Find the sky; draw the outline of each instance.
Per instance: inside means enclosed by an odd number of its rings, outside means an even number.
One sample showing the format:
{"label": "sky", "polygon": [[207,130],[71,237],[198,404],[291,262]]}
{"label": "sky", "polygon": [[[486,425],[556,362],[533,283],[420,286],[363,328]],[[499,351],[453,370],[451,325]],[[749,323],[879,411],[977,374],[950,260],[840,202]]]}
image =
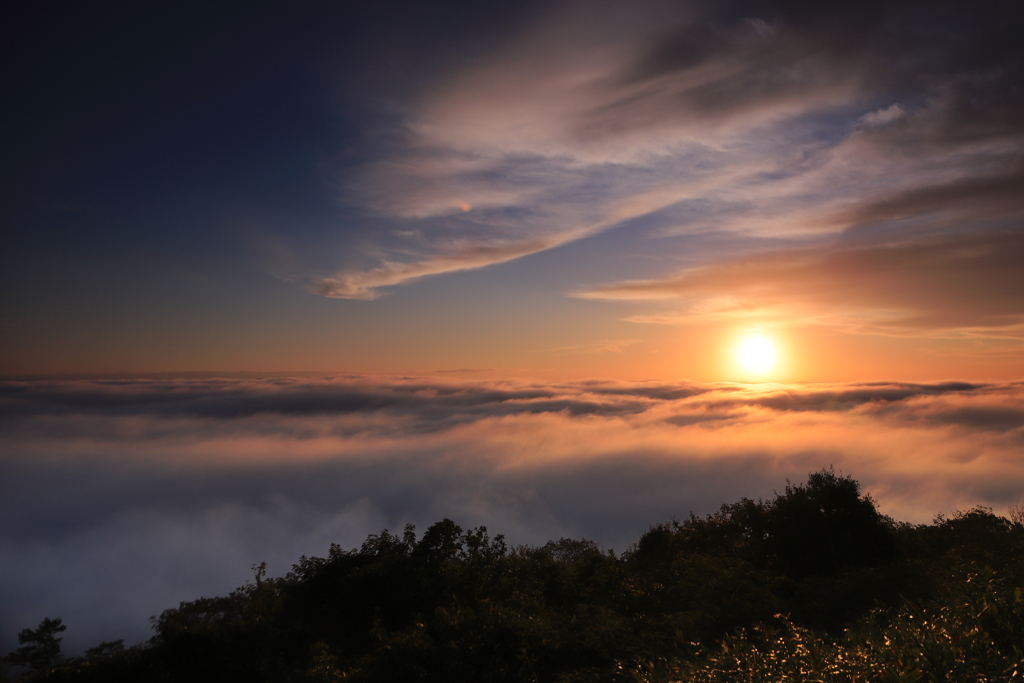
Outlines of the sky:
{"label": "sky", "polygon": [[887,515],[916,522],[981,503],[999,511],[1024,502],[1024,53],[1024,5],[1018,2],[590,1],[290,3],[263,0],[243,3],[108,3],[75,7],[23,2],[1,27],[4,141],[0,155],[0,593],[0,651],[14,646],[16,631],[49,616],[65,618],[69,647],[148,637],[147,617],[183,600],[230,591],[263,559],[280,575],[302,554],[323,554],[332,540],[352,548],[370,533],[449,518],[527,543],[582,536],[622,552],[651,524],[771,492],[829,465],[858,479]]}

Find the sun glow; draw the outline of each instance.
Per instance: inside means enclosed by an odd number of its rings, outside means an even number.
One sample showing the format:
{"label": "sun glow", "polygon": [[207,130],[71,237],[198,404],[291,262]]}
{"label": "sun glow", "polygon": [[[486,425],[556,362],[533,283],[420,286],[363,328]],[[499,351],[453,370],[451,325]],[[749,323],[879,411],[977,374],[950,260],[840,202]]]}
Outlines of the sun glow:
{"label": "sun glow", "polygon": [[777,362],[777,354],[775,346],[771,340],[761,335],[751,335],[744,338],[737,347],[736,358],[741,368],[749,373],[758,374],[764,374],[772,370]]}

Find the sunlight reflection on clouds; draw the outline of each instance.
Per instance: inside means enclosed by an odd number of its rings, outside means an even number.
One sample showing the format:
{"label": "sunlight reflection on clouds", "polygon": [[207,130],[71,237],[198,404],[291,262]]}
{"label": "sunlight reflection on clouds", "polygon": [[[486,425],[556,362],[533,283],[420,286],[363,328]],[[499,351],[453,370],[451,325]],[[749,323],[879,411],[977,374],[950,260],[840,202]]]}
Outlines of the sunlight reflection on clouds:
{"label": "sunlight reflection on clouds", "polygon": [[541,543],[553,537],[587,537],[621,551],[652,523],[695,512],[702,515],[742,496],[765,496],[816,469],[830,465],[860,480],[887,515],[920,523],[940,512],[985,503],[999,511],[1024,501],[1024,469],[1019,456],[1024,440],[1024,385],[868,383],[793,385],[589,382],[549,384],[525,382],[466,382],[421,378],[343,377],[322,379],[8,382],[2,384],[0,516],[1,599],[10,607],[0,625],[6,635],[53,612],[90,630],[83,643],[102,637],[144,637],[145,617],[156,610],[201,593],[226,592],[246,578],[249,565],[265,559],[280,573],[301,554],[322,554],[332,540],[350,548],[368,534],[412,522],[422,527],[447,516],[464,525],[485,525],[516,543]]}

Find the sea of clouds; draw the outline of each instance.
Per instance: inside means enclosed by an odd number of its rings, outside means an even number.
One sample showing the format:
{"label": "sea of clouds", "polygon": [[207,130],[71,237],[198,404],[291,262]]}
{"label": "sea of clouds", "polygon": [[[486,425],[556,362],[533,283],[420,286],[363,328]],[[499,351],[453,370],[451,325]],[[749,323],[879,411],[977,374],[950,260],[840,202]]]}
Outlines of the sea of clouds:
{"label": "sea of clouds", "polygon": [[7,381],[0,384],[0,621],[0,650],[15,647],[17,631],[50,616],[67,621],[66,650],[73,651],[118,637],[134,643],[149,636],[147,618],[183,600],[225,593],[252,577],[251,566],[266,559],[271,575],[284,574],[301,555],[324,555],[330,542],[355,548],[371,533],[415,523],[420,531],[446,516],[465,527],[484,525],[513,544],[540,544],[559,537],[588,538],[621,553],[653,523],[714,510],[741,497],[766,497],[826,466],[851,475],[896,519],[924,523],[938,514],[985,504],[1000,513],[1024,500],[1024,383],[872,383],[760,385],[596,381],[554,384],[519,381],[458,381],[445,378],[344,376],[325,378]]}

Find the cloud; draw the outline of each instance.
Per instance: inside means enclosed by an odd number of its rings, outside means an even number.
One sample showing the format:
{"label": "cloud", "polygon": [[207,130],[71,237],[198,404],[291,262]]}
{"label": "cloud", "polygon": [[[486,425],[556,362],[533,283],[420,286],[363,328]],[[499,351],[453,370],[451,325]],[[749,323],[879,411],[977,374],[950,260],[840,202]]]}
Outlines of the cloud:
{"label": "cloud", "polygon": [[2,647],[13,647],[15,632],[50,615],[69,622],[68,647],[90,646],[102,639],[146,637],[146,617],[181,600],[226,592],[249,577],[249,566],[268,559],[272,573],[283,573],[302,554],[323,554],[331,541],[353,548],[368,534],[414,522],[421,529],[446,516],[463,525],[485,525],[516,543],[541,543],[561,536],[590,538],[621,551],[653,523],[693,512],[701,514],[742,496],[763,496],[830,464],[860,480],[888,515],[922,523],[938,512],[987,503],[1000,511],[1023,502],[1024,383],[874,383],[762,385],[595,381],[567,383],[458,381],[433,377],[387,377],[4,382],[0,387],[0,586]]}
{"label": "cloud", "polygon": [[460,368],[454,369],[435,370],[434,372],[438,374],[460,374],[475,373],[490,372],[496,370],[493,368]]}
{"label": "cloud", "polygon": [[[684,312],[633,317],[636,322],[690,322],[709,319],[755,319],[797,324],[813,324],[863,333],[910,335],[958,335],[1024,338],[1024,271],[1018,266],[1024,258],[1024,234],[1015,229],[966,236],[952,235],[924,239],[862,244],[850,242],[814,249],[798,249],[764,253],[689,270],[663,279],[614,283],[575,293],[577,297],[603,299],[681,299],[688,303]],[[898,211],[906,204],[915,205],[916,197],[910,196],[862,210],[867,213]],[[1000,194],[990,186],[985,186],[985,193]]]}
{"label": "cloud", "polygon": [[577,345],[545,349],[541,352],[548,353],[583,353],[592,354],[609,352],[620,353],[626,348],[641,341],[637,339],[609,339],[587,344]]}
{"label": "cloud", "polygon": [[883,109],[867,113],[860,117],[859,121],[865,125],[870,127],[883,126],[897,120],[901,117],[907,115],[898,103]]}
{"label": "cloud", "polygon": [[[876,2],[823,6],[742,2],[677,4],[653,1],[629,4],[565,2],[543,4],[518,30],[464,65],[438,74],[406,104],[389,144],[373,151],[364,163],[337,169],[343,202],[394,222],[394,239],[374,239],[379,266],[348,268],[316,281],[311,290],[326,296],[372,300],[384,288],[430,276],[505,262],[618,228],[648,238],[638,220],[658,215],[662,234],[709,232],[795,238],[838,234],[854,225],[898,235],[912,221],[967,234],[986,216],[1020,216],[1020,168],[1024,99],[1017,84],[1024,78],[1024,59],[1016,45],[1024,17],[998,2],[970,8],[955,2],[911,4]],[[966,215],[943,214],[954,202]]]}
{"label": "cloud", "polygon": [[1016,159],[1014,166],[999,173],[974,176],[960,177],[952,181],[910,189],[894,195],[866,202],[850,210],[838,220],[853,227],[862,224],[929,214],[938,214],[947,219],[951,216],[960,222],[976,221],[980,219],[1007,216],[1020,216],[1024,211],[1024,163]]}
{"label": "cloud", "polygon": [[373,300],[379,296],[378,288],[402,283],[435,274],[480,268],[514,259],[549,248],[550,244],[539,239],[515,244],[497,245],[470,245],[431,260],[402,263],[387,262],[369,271],[344,273],[317,281],[314,287],[316,293],[332,298]]}

